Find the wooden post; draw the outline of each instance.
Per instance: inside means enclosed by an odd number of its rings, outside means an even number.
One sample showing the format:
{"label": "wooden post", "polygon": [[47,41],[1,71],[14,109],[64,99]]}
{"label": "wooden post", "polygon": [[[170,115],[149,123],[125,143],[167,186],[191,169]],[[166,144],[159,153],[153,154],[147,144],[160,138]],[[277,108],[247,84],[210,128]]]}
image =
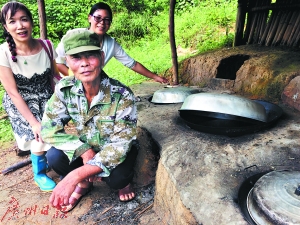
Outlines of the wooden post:
{"label": "wooden post", "polygon": [[174,14],[175,10],[176,0],[170,0],[169,20],[169,32],[171,49],[173,66],[173,84],[176,85],[178,84],[178,67],[177,54],[175,41],[174,22]]}
{"label": "wooden post", "polygon": [[287,39],[287,40],[284,44],[288,46],[292,46],[292,42],[293,38],[295,35],[296,31],[298,28],[300,24],[300,16],[299,11],[297,11],[297,15],[298,17],[294,20],[296,21],[292,29],[290,34]]}
{"label": "wooden post", "polygon": [[37,0],[38,6],[39,19],[40,31],[40,38],[43,39],[47,39],[47,31],[46,22],[45,5],[44,0]]}
{"label": "wooden post", "polygon": [[255,0],[256,1],[252,0],[249,0],[247,3],[247,20],[244,33],[243,41],[245,44],[249,44],[247,42],[249,38],[250,34],[251,27],[253,22],[254,13],[251,10],[256,4],[257,1]]}
{"label": "wooden post", "polygon": [[242,41],[243,39],[244,27],[246,15],[247,3],[245,0],[238,0],[238,7],[236,20],[235,37],[234,42],[234,46],[236,46],[244,44]]}

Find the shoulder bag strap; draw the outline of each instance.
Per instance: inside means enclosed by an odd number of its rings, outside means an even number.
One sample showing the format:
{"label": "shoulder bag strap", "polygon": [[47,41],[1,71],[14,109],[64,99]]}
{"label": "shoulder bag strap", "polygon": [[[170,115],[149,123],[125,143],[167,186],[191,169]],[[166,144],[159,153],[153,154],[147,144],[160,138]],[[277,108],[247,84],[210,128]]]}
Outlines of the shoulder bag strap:
{"label": "shoulder bag strap", "polygon": [[48,46],[48,49],[50,50],[50,54],[53,61],[54,59],[53,49],[51,44],[49,40],[47,39],[46,38],[46,42]]}
{"label": "shoulder bag strap", "polygon": [[54,73],[53,57],[52,47],[49,40],[46,40],[46,42],[49,48],[48,49],[44,42],[44,41],[40,39],[38,39],[42,46],[46,52],[50,60],[51,69],[52,73],[52,78],[50,80],[51,86],[54,91],[55,84],[54,77],[53,73]]}
{"label": "shoulder bag strap", "polygon": [[[46,52],[48,56],[51,61],[51,65],[52,64],[52,60],[53,60],[52,54],[50,54],[49,50],[43,41],[44,40],[39,39],[38,40]],[[47,43],[48,45],[48,42]]]}

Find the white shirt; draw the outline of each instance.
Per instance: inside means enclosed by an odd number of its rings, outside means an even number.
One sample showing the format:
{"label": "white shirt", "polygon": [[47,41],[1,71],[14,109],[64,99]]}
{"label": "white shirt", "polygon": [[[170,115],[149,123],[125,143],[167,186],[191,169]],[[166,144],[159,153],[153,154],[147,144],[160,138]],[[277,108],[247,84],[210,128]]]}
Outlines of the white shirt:
{"label": "white shirt", "polygon": [[[136,62],[136,61],[127,54],[120,45],[120,44],[115,41],[115,39],[106,34],[105,34],[103,38],[102,51],[103,51],[105,56],[104,65],[105,66],[112,57],[114,57],[125,66],[131,69],[135,66]],[[56,52],[58,56],[56,59],[56,63],[59,64],[63,64],[67,65],[65,57],[66,56],[64,48],[62,41],[57,45]],[[87,28],[76,28],[76,30],[82,30]]]}

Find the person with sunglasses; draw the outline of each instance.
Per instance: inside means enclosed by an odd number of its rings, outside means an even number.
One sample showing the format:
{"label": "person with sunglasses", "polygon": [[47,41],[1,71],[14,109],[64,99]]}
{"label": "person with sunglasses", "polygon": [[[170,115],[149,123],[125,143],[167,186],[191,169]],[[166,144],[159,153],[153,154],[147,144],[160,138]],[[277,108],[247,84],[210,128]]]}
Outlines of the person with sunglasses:
{"label": "person with sunglasses", "polygon": [[[140,63],[136,61],[127,54],[120,45],[120,44],[116,42],[114,38],[110,37],[107,33],[109,29],[112,22],[112,11],[109,5],[103,2],[99,2],[92,6],[88,18],[90,24],[90,28],[77,28],[72,30],[88,29],[94,32],[99,36],[100,42],[100,47],[104,53],[105,57],[104,62],[104,67],[112,57],[114,57],[125,66],[140,74],[152,79],[157,82],[162,83],[170,83],[166,78],[161,77],[147,69],[147,68]],[[58,56],[56,59],[58,69],[62,75],[66,76],[70,74],[70,73],[65,57],[65,52],[64,47],[62,42],[60,42],[56,49]]]}

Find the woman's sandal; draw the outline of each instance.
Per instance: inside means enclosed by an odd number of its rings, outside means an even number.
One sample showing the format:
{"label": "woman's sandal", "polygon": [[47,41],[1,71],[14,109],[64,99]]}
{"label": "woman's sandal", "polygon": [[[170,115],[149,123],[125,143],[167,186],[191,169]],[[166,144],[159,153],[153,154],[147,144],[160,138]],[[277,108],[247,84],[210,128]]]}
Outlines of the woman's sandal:
{"label": "woman's sandal", "polygon": [[[127,202],[133,200],[135,197],[135,195],[134,190],[131,184],[128,184],[127,186],[122,189],[119,190],[119,200],[122,202]],[[121,199],[121,196],[126,197],[124,196],[130,193],[133,193],[134,195],[132,198],[125,200],[127,199]]]}
{"label": "woman's sandal", "polygon": [[93,184],[94,183],[90,182],[89,187],[84,188],[77,185],[74,191],[73,190],[73,194],[74,192],[80,195],[81,195],[78,199],[72,196],[70,197],[69,202],[75,202],[72,204],[70,204],[66,206],[61,206],[61,207],[60,211],[64,213],[70,212],[70,211],[74,209],[77,204],[79,203],[83,196],[84,196],[90,192],[93,188]]}

